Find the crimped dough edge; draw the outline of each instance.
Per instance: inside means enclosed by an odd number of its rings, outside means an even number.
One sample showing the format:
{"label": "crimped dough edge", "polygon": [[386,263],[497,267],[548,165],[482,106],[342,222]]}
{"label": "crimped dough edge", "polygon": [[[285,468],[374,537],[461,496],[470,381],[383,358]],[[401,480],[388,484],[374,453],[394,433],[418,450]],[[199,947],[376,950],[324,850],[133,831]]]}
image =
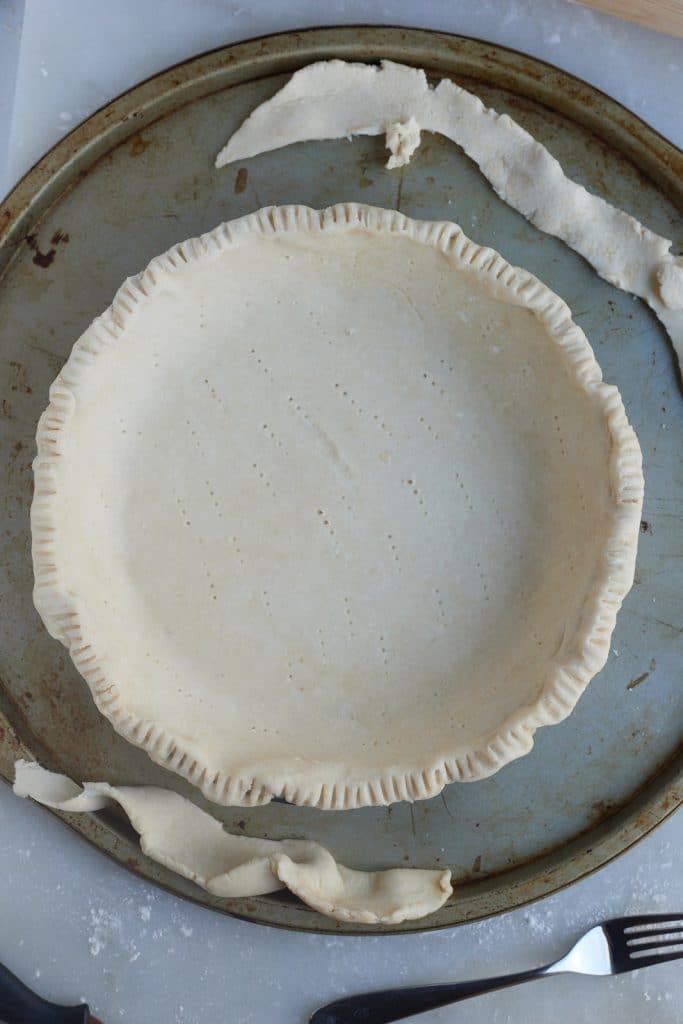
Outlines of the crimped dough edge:
{"label": "crimped dough edge", "polygon": [[[151,261],[144,271],[122,283],[110,307],[85,330],[50,389],[50,403],[39,420],[34,468],[35,488],[31,511],[34,602],[49,632],[67,647],[74,664],[87,683],[99,710],[126,740],[144,749],[155,762],[189,780],[211,801],[226,806],[259,806],[279,797],[298,805],[337,810],[426,799],[438,795],[447,783],[483,779],[532,749],[535,729],[560,722],[571,713],[589,681],[605,665],[618,610],[633,581],[644,487],[641,451],[616,387],[606,384],[586,336],[573,321],[567,304],[526,270],[511,266],[495,250],[472,243],[455,223],[418,221],[397,212],[353,203],[341,203],[320,211],[300,205],[269,207],[221,225],[204,235],[181,242]],[[354,779],[352,766],[340,766],[338,782],[320,782],[315,764],[297,765],[294,781],[278,766],[261,765],[258,774],[248,776],[210,769],[201,758],[185,749],[181,738],[149,720],[140,719],[126,708],[125,685],[108,678],[93,640],[83,632],[80,600],[64,586],[55,537],[60,530],[59,473],[61,435],[74,410],[80,382],[105,348],[117,343],[136,304],[149,301],[167,276],[182,275],[186,266],[236,246],[247,232],[265,237],[290,232],[324,232],[350,229],[387,233],[429,245],[444,253],[456,268],[474,270],[508,301],[532,311],[561,350],[579,385],[599,399],[611,438],[609,470],[612,505],[607,540],[577,627],[571,659],[550,663],[538,700],[517,710],[475,748],[423,765]]]}

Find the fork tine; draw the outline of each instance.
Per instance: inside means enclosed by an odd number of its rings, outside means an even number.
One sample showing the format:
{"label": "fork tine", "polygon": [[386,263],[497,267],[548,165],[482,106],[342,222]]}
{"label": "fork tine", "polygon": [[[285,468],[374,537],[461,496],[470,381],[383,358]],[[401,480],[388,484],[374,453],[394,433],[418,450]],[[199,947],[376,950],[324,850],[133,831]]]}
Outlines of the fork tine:
{"label": "fork tine", "polygon": [[[639,959],[641,958],[634,956],[642,951],[671,946],[681,946],[683,950],[683,933],[674,939],[655,939],[652,941],[639,944],[628,945],[628,952],[632,959]],[[668,935],[672,933],[666,932],[662,934]]]}
{"label": "fork tine", "polygon": [[605,924],[615,926],[625,933],[628,931],[647,930],[650,925],[668,922],[674,923],[679,922],[683,924],[683,913],[670,913],[668,914],[653,914],[618,918],[605,922]]}
{"label": "fork tine", "polygon": [[629,970],[637,970],[665,962],[683,959],[683,950],[679,952],[660,955],[655,954],[641,958],[631,958],[630,963]]}

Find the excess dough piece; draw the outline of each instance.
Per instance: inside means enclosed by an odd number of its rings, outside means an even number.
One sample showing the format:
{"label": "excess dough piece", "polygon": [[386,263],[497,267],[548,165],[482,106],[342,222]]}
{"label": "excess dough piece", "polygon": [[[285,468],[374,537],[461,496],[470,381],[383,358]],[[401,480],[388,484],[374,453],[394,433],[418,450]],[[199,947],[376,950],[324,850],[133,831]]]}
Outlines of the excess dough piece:
{"label": "excess dough piece", "polygon": [[384,60],[377,65],[331,60],[314,63],[296,71],[282,89],[257,107],[234,133],[215,159],[218,167],[297,142],[367,135],[384,135],[390,154],[387,169],[406,166],[419,146],[422,131],[439,133],[457,144],[473,160],[498,195],[542,231],[559,238],[588,261],[602,278],[647,302],[669,334],[679,360],[683,360],[683,258],[672,253],[672,242],[566,176],[552,153],[510,117],[485,106],[478,97],[445,78],[432,88],[423,70]]}
{"label": "excess dough piece", "polygon": [[223,898],[249,897],[270,894],[286,887],[317,912],[350,923],[394,925],[406,920],[416,920],[438,910],[452,893],[451,874],[448,869],[428,870],[402,867],[381,871],[357,871],[337,862],[329,851],[317,843],[301,839],[277,841],[227,833],[218,821],[178,793],[155,787],[114,787],[105,783],[89,782],[82,788],[63,775],[44,770],[39,764],[18,760],[15,767],[14,793],[66,813],[92,813],[118,805],[138,834],[142,853],[214,895]]}

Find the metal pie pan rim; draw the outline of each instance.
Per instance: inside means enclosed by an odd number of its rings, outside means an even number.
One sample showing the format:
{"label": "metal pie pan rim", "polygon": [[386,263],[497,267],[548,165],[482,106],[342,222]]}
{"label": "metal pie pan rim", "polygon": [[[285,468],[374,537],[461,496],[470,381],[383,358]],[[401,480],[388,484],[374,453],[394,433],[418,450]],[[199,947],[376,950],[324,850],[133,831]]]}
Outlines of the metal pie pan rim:
{"label": "metal pie pan rim", "polygon": [[[350,59],[359,59],[352,50],[374,50],[378,55],[364,59],[379,60],[382,52],[409,49],[408,36],[446,61],[458,62],[458,54],[448,47],[448,42],[487,48],[490,52],[529,62],[599,98],[613,114],[620,113],[646,136],[651,151],[645,162],[660,163],[663,179],[676,182],[672,167],[683,155],[679,149],[626,107],[583,80],[530,55],[485,40],[407,27],[347,25],[336,28],[308,28],[263,36],[211,50],[174,65],[142,81],[94,112],[86,121],[60,140],[24,175],[0,205],[0,245],[7,244],[9,250],[23,238],[22,223],[37,221],[49,206],[59,201],[66,184],[59,180],[75,159],[94,164],[101,154],[165,115],[154,111],[166,94],[185,90],[203,78],[217,79],[230,65],[206,68],[206,63],[230,55],[235,71],[250,64],[249,49],[263,49],[263,44],[290,45],[290,49],[280,50],[280,60],[288,60],[290,69],[315,59],[310,50],[327,48],[317,59],[324,59],[336,51]],[[597,869],[636,843],[683,803],[683,767],[675,767],[681,756],[676,754],[667,766],[652,776],[610,817],[560,846],[510,871],[490,877],[491,887],[511,890],[511,901],[480,913],[458,914],[454,918],[390,929],[339,927],[302,907],[296,916],[312,918],[294,923],[273,920],[264,907],[264,898],[253,899],[254,911],[235,905],[215,908],[234,916],[266,924],[303,930],[347,934],[402,934],[446,927],[492,916],[548,895]],[[152,877],[149,870],[126,863],[131,852],[146,863],[133,843],[123,851],[119,849],[126,836],[95,818],[92,823],[100,837],[92,836],[72,816],[58,815],[80,834],[134,872],[175,893],[209,906],[198,889],[196,895],[175,889],[170,875],[168,882]],[[101,152],[88,155],[93,141],[89,133],[110,114],[112,123],[100,125],[94,137],[110,142]],[[256,62],[253,77],[246,71],[242,81],[282,73],[286,68],[266,71]],[[230,82],[203,89],[202,96],[229,88]],[[668,198],[683,206],[683,188]],[[533,880],[513,877],[533,868]],[[301,57],[293,45],[302,39],[312,45],[300,47]],[[172,81],[173,75],[184,70],[188,79]],[[437,919],[453,910],[455,903],[447,904]],[[581,114],[580,97],[574,96],[571,101]],[[457,905],[467,901],[465,890],[459,898],[456,890]],[[157,96],[146,96],[151,86],[157,86]],[[2,773],[7,779],[11,773],[3,765]],[[577,116],[576,120],[586,127],[587,121]],[[19,207],[13,214],[12,207],[18,199]]]}

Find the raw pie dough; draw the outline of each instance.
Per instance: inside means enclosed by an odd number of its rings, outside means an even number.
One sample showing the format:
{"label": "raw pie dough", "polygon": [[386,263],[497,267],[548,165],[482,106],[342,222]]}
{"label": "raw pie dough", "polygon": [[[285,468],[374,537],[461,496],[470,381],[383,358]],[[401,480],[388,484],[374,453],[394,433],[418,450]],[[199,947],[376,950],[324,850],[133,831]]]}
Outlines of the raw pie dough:
{"label": "raw pie dough", "polygon": [[562,720],[606,659],[617,610],[632,582],[643,489],[640,450],[616,389],[604,383],[591,349],[564,303],[535,278],[468,240],[455,224],[418,222],[389,211],[346,203],[321,212],[298,206],[262,210],[176,246],[122,286],[111,307],[81,336],[52,389],[39,427],[32,520],[36,605],[51,633],[66,645],[100,708],[121,734],[223,805],[263,804],[277,796],[322,808],[347,808],[432,797],[450,781],[480,779],[531,749],[535,728]]}
{"label": "raw pie dough", "polygon": [[358,135],[385,135],[390,155],[387,168],[404,167],[420,144],[421,130],[439,133],[457,143],[478,166],[499,196],[543,231],[558,237],[585,258],[606,281],[647,301],[669,334],[679,359],[683,361],[683,258],[672,255],[670,242],[565,176],[560,165],[544,147],[511,118],[484,106],[480,99],[445,78],[433,89],[422,70],[383,60],[379,66],[333,61],[314,63],[295,73],[285,87],[254,110],[217,156],[216,167],[296,142]]}
{"label": "raw pie dough", "polygon": [[86,783],[82,789],[65,776],[47,771],[35,763],[17,761],[14,792],[66,813],[94,812],[115,804],[121,807],[140,836],[140,847],[146,855],[218,897],[247,897],[271,893],[286,887],[316,911],[346,922],[373,924],[394,924],[419,918],[440,909],[451,893],[450,870],[394,869],[376,872],[357,871],[338,864],[327,850],[315,843],[303,840],[272,841],[228,834],[216,820],[177,793],[153,787],[114,787],[104,783]]}

